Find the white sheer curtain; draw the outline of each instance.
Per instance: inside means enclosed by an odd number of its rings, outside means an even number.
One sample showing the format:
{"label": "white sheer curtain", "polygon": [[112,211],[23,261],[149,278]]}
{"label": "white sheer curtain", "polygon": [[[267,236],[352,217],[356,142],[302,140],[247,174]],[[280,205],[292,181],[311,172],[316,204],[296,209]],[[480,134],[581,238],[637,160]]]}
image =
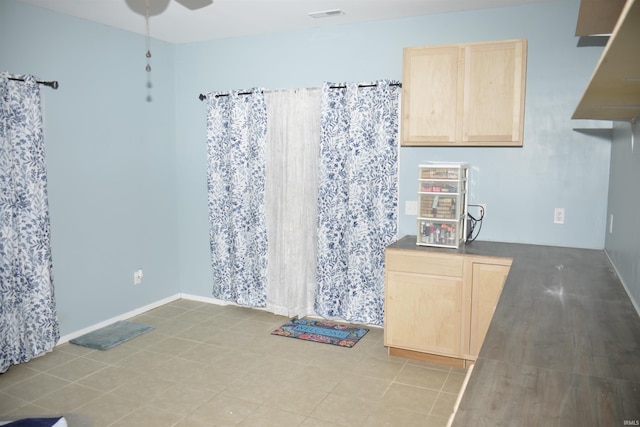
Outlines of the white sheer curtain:
{"label": "white sheer curtain", "polygon": [[317,88],[264,92],[267,108],[267,130],[265,202],[268,242],[267,291],[267,310],[291,317],[313,314],[316,278],[318,167],[319,155],[321,90]]}

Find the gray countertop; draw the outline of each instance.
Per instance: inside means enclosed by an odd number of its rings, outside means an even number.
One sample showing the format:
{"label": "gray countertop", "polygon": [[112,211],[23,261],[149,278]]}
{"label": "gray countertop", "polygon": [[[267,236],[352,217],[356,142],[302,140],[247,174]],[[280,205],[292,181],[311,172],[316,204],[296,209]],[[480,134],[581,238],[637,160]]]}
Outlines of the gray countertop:
{"label": "gray countertop", "polygon": [[513,262],[491,324],[453,422],[453,426],[618,426],[640,424],[640,318],[603,251],[583,249],[477,241],[460,249],[446,249],[419,247],[415,245],[415,236],[407,236],[390,246],[396,248],[512,258]]}

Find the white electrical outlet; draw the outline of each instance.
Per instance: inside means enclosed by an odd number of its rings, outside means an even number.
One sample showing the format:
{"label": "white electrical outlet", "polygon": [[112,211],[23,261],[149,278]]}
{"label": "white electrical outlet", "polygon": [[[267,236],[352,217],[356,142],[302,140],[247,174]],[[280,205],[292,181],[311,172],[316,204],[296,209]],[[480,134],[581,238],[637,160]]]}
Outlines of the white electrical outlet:
{"label": "white electrical outlet", "polygon": [[564,224],[565,222],[565,209],[563,208],[555,208],[554,211],[554,224]]}
{"label": "white electrical outlet", "polygon": [[613,232],[613,218],[614,220],[613,214],[610,214],[609,225],[609,233],[612,234]]}
{"label": "white electrical outlet", "polygon": [[134,272],[134,285],[137,285],[141,283],[143,278],[143,273],[142,269],[140,269]]}

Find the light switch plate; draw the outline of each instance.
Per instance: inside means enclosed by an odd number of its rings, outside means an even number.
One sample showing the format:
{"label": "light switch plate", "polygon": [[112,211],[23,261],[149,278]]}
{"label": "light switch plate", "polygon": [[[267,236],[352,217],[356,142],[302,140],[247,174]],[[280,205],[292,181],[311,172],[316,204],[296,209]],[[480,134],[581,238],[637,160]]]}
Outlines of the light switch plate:
{"label": "light switch plate", "polygon": [[405,201],[405,215],[413,215],[417,216],[418,212],[418,205],[417,201]]}

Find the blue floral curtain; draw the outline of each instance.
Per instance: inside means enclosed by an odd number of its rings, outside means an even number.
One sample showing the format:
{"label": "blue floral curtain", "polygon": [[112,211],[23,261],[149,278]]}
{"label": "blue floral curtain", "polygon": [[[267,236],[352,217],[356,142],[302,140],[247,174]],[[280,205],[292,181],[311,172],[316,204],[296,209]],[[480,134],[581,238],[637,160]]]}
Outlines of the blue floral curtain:
{"label": "blue floral curtain", "polygon": [[386,246],[397,238],[398,160],[398,109],[400,88],[397,82],[379,81],[372,84],[323,84],[322,94],[318,219],[318,238],[317,285],[315,309],[318,314],[327,317],[337,317],[353,322],[382,325],[384,305],[384,252]]}
{"label": "blue floral curtain", "polygon": [[265,182],[265,151],[267,128],[266,103],[261,90],[256,88],[248,91],[236,91],[229,93],[208,93],[207,137],[208,141],[208,195],[211,257],[213,274],[213,296],[219,299],[235,302],[241,305],[262,307],[266,305],[267,259],[267,237],[264,200]]}
{"label": "blue floral curtain", "polygon": [[12,365],[28,361],[34,357],[53,349],[59,338],[59,328],[57,320],[53,286],[46,171],[45,164],[44,135],[42,125],[40,90],[33,76],[20,76],[25,82],[9,80],[8,74],[2,73],[0,79],[0,372],[4,372]]}

